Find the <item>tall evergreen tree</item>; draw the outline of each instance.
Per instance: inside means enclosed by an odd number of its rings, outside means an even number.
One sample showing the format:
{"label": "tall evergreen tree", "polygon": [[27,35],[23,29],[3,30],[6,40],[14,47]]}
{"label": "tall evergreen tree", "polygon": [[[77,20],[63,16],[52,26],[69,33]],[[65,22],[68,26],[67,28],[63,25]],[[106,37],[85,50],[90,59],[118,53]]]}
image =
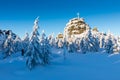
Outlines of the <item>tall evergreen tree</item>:
{"label": "tall evergreen tree", "polygon": [[42,55],[43,55],[43,64],[49,64],[50,62],[50,58],[51,50],[50,52],[51,49],[48,38],[46,36],[44,31],[43,29],[42,34],[40,40],[40,46],[42,47],[40,47]]}
{"label": "tall evergreen tree", "polygon": [[80,44],[81,48],[81,52],[85,53],[88,52],[97,52],[99,49],[99,42],[98,38],[96,38],[92,35],[91,30],[87,30],[89,31],[85,31],[87,32],[83,34],[85,36],[83,36],[81,41]]}
{"label": "tall evergreen tree", "polygon": [[15,54],[17,52],[21,52],[22,50],[22,41],[21,40],[17,35],[14,41],[13,42],[13,46]]}
{"label": "tall evergreen tree", "polygon": [[29,34],[27,33],[26,32],[25,36],[22,41],[22,56],[25,54],[28,49],[29,43]]}
{"label": "tall evergreen tree", "polygon": [[5,55],[4,50],[4,44],[6,40],[6,36],[2,30],[0,30],[0,57],[2,60],[4,56],[5,58],[5,56],[4,53]]}
{"label": "tall evergreen tree", "polygon": [[53,32],[50,36],[49,34],[48,41],[49,39],[49,43],[51,47],[55,47],[55,43],[56,45],[55,41],[54,34]]}
{"label": "tall evergreen tree", "polygon": [[71,42],[68,42],[68,51],[69,53],[73,53],[74,51],[74,44],[71,40]]}
{"label": "tall evergreen tree", "polygon": [[86,46],[88,45],[85,45],[84,41],[85,43],[84,38],[85,37],[82,37],[80,43],[80,52],[82,53],[86,53],[87,51],[86,52],[87,48]]}
{"label": "tall evergreen tree", "polygon": [[75,39],[74,44],[75,51],[78,52],[80,51],[80,38],[76,38],[78,39]]}
{"label": "tall evergreen tree", "polygon": [[10,54],[14,53],[14,39],[12,37],[12,32],[10,32],[5,42],[4,43],[4,58],[7,58],[5,57],[12,55]]}
{"label": "tall evergreen tree", "polygon": [[67,43],[66,38],[64,38],[63,45],[63,51],[64,61],[66,59],[67,49],[68,45],[67,47]]}
{"label": "tall evergreen tree", "polygon": [[63,42],[60,38],[58,41],[58,48],[62,48],[63,46]]}
{"label": "tall evergreen tree", "polygon": [[105,36],[102,34],[104,33],[102,33],[99,38],[100,46],[100,48],[104,48],[105,44]]}
{"label": "tall evergreen tree", "polygon": [[113,53],[113,45],[114,45],[112,40],[112,36],[111,33],[108,33],[106,37],[105,46],[105,52],[108,53]]}
{"label": "tall evergreen tree", "polygon": [[3,31],[1,29],[0,31],[0,51],[2,54],[3,50],[4,43],[6,39],[6,37]]}
{"label": "tall evergreen tree", "polygon": [[39,34],[38,30],[39,26],[38,25],[38,21],[39,21],[37,17],[34,22],[33,30],[32,35],[30,39],[29,46],[28,47],[28,51],[26,51],[26,55],[27,59],[26,64],[30,70],[35,66],[42,63],[43,55],[41,52],[40,48],[39,39]]}

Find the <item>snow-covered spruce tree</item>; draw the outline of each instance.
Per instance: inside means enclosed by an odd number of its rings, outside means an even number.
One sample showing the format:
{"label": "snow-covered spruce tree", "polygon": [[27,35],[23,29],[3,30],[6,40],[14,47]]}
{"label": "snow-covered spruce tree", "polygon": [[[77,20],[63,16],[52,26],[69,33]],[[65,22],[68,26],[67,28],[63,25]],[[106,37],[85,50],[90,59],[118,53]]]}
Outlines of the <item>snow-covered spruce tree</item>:
{"label": "snow-covered spruce tree", "polygon": [[120,54],[120,37],[118,35],[116,39],[117,39],[117,41],[118,51]]}
{"label": "snow-covered spruce tree", "polygon": [[64,38],[63,45],[63,51],[64,61],[66,59],[67,49],[67,43],[66,38]]}
{"label": "snow-covered spruce tree", "polygon": [[98,32],[98,31],[95,27],[92,31],[92,36],[97,39],[99,43],[99,47],[102,48],[104,47],[105,39],[105,34],[103,33]]}
{"label": "snow-covered spruce tree", "polygon": [[40,46],[41,52],[43,56],[43,60],[42,58],[43,62],[43,64],[49,64],[50,62],[50,58],[51,50],[50,52],[51,49],[48,38],[46,36],[44,30],[43,30],[41,35],[40,42]]}
{"label": "snow-covered spruce tree", "polygon": [[40,48],[39,38],[38,27],[39,29],[38,23],[39,19],[38,21],[38,17],[37,17],[34,22],[33,30],[32,35],[30,39],[30,40],[29,44],[28,49],[25,54],[25,55],[27,58],[26,64],[27,66],[30,70],[37,65],[42,63],[43,61],[43,56],[42,52]]}
{"label": "snow-covered spruce tree", "polygon": [[55,41],[54,34],[53,32],[50,36],[49,34],[48,41],[49,39],[49,43],[51,47],[55,47],[55,43],[56,45]]}
{"label": "snow-covered spruce tree", "polygon": [[23,56],[25,52],[26,54],[27,49],[28,51],[29,41],[29,34],[27,33],[26,32],[25,36],[22,41],[22,56]]}
{"label": "snow-covered spruce tree", "polygon": [[6,37],[3,31],[1,29],[0,32],[0,59],[3,59],[4,55],[4,43],[6,39]]}
{"label": "snow-covered spruce tree", "polygon": [[62,48],[63,46],[63,42],[60,38],[58,41],[58,48]]}
{"label": "snow-covered spruce tree", "polygon": [[108,33],[106,37],[105,48],[106,53],[114,53],[119,52],[119,44],[117,42],[117,38],[115,38],[115,36],[110,33]]}
{"label": "snow-covered spruce tree", "polygon": [[87,44],[85,44],[84,37],[82,37],[80,41],[80,52],[82,53],[86,53],[87,51],[86,52],[87,48]]}
{"label": "snow-covered spruce tree", "polygon": [[111,33],[108,33],[106,37],[105,44],[105,52],[108,53],[113,53],[113,45],[114,45],[112,40],[112,36]]}
{"label": "snow-covered spruce tree", "polygon": [[13,45],[14,53],[21,52],[22,50],[22,44],[21,40],[17,35],[16,37],[13,41]]}
{"label": "snow-covered spruce tree", "polygon": [[101,33],[100,37],[99,38],[100,48],[104,48],[105,44],[105,37],[104,33]]}
{"label": "snow-covered spruce tree", "polygon": [[57,36],[56,38],[55,36],[55,45],[57,49],[58,40]]}
{"label": "snow-covered spruce tree", "polygon": [[3,31],[1,29],[0,31],[0,53],[3,53],[3,46],[6,39],[6,37]]}
{"label": "snow-covered spruce tree", "polygon": [[59,40],[58,38],[55,38],[55,48],[58,48],[58,44]]}
{"label": "snow-covered spruce tree", "polygon": [[14,53],[14,39],[12,37],[12,32],[10,31],[8,36],[4,43],[3,48],[4,46],[4,58],[8,57],[9,56],[13,53]]}
{"label": "snow-covered spruce tree", "polygon": [[114,53],[119,52],[120,52],[119,47],[118,43],[117,45],[117,40],[115,38],[113,41],[114,46],[113,44],[113,51]]}
{"label": "snow-covered spruce tree", "polygon": [[87,30],[89,31],[85,31],[87,32],[82,35],[84,35],[81,41],[83,42],[80,42],[81,50],[83,53],[90,52],[97,52],[99,49],[99,43],[98,38],[96,38],[93,36],[92,35],[91,30]]}
{"label": "snow-covered spruce tree", "polygon": [[80,51],[80,38],[76,38],[78,39],[75,39],[74,44],[75,51],[78,52]]}
{"label": "snow-covered spruce tree", "polygon": [[68,41],[68,51],[69,53],[73,53],[75,51],[74,48],[74,44],[71,40],[69,43]]}

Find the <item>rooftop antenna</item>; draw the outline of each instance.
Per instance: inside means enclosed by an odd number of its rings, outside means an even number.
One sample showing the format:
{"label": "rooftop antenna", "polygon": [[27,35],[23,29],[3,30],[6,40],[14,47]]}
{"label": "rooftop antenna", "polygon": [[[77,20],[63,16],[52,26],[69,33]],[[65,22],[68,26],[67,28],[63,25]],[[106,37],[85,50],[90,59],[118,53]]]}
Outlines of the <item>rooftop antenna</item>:
{"label": "rooftop antenna", "polygon": [[80,15],[79,13],[78,13],[77,12],[78,20]]}

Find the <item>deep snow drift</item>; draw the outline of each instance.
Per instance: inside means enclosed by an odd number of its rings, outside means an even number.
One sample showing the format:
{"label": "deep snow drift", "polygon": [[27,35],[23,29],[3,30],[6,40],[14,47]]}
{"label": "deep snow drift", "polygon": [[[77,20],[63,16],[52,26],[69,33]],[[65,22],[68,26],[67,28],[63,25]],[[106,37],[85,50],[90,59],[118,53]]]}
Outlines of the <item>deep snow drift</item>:
{"label": "deep snow drift", "polygon": [[31,71],[25,66],[25,61],[23,57],[17,56],[12,56],[12,58],[10,57],[3,60],[0,60],[0,80],[120,80],[120,75],[119,77],[120,69],[120,54],[115,55],[111,55],[100,53],[88,53],[86,54],[68,53],[66,58],[65,61],[63,55],[59,54],[53,56],[57,57],[52,59],[51,64],[44,66],[39,66],[35,68]]}

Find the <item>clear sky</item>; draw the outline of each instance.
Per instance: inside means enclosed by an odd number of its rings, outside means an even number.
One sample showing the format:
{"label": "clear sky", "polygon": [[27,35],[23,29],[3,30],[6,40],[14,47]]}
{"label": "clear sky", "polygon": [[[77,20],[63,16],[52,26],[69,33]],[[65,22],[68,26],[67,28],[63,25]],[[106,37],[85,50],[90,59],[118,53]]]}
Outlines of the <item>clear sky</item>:
{"label": "clear sky", "polygon": [[24,32],[29,32],[29,34],[32,30],[34,19],[38,16],[40,17],[40,21],[39,23],[40,27],[39,31],[41,32],[44,29],[47,35],[53,32],[56,34],[59,32],[63,32],[65,26],[68,21],[72,18],[77,17],[76,13],[78,12],[80,13],[80,17],[83,17],[87,23],[88,24],[92,27],[97,26],[99,30],[103,32],[107,32],[108,28],[112,33],[119,35],[120,35],[120,0],[0,0],[0,29],[10,29],[17,34],[22,37],[26,33]]}

